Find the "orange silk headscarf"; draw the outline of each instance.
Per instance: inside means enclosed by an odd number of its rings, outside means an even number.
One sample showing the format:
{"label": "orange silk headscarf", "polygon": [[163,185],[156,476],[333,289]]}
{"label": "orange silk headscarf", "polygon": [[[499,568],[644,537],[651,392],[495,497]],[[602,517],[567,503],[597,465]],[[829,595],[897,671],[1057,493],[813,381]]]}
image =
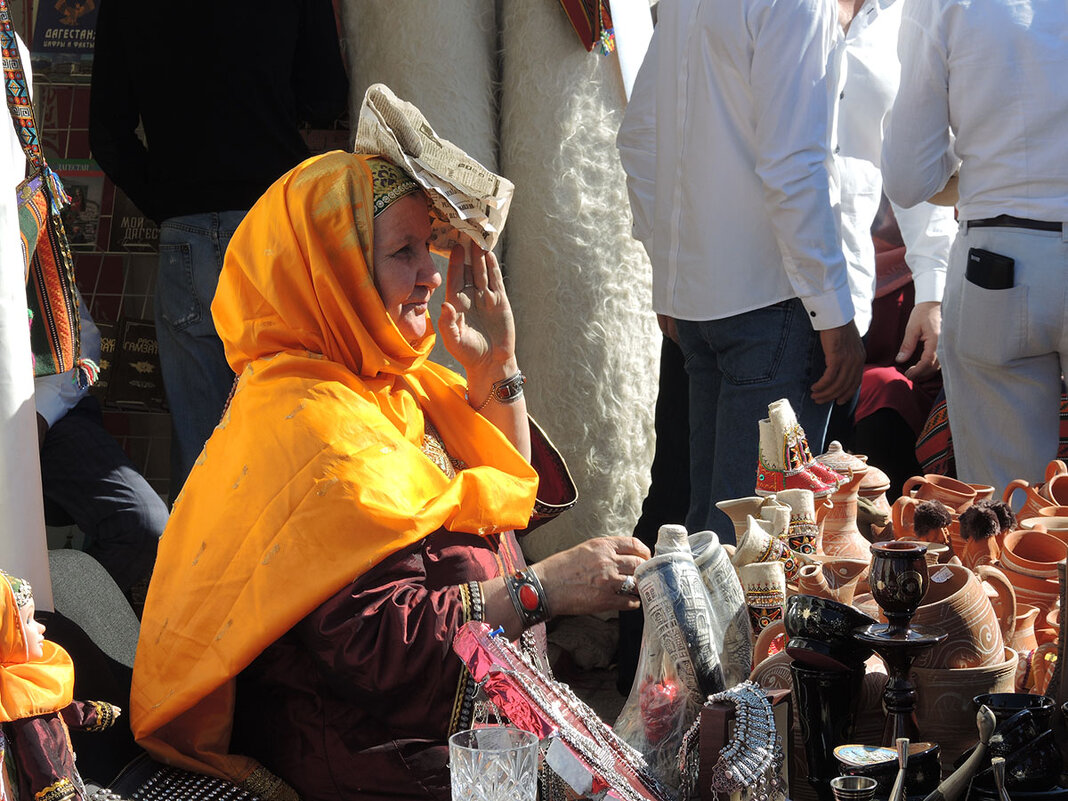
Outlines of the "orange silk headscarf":
{"label": "orange silk headscarf", "polygon": [[[211,312],[230,364],[239,377],[231,403],[186,482],[162,538],[143,617],[133,677],[130,718],[136,738],[159,759],[188,768],[216,773],[240,782],[258,766],[252,760],[228,753],[236,675],[267,647],[320,604],[384,558],[440,529],[487,534],[528,525],[538,483],[536,472],[497,429],[468,406],[461,377],[426,360],[435,339],[431,327],[419,342],[407,343],[385,311],[371,273],[374,226],[371,179],[365,156],[335,152],[309,159],[278,180],[253,207],[230,241]],[[425,414],[429,415],[451,454],[469,465],[451,480],[421,452]]]}
{"label": "orange silk headscarf", "polygon": [[12,587],[7,576],[0,572],[0,723],[58,711],[71,703],[73,698],[74,670],[71,658],[63,648],[47,639],[43,644],[43,655],[40,659],[29,660],[27,639],[21,616]]}

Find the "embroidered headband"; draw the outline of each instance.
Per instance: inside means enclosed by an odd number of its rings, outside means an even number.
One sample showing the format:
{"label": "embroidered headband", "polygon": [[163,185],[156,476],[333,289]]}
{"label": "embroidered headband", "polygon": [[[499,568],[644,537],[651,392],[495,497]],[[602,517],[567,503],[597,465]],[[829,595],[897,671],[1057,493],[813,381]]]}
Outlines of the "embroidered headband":
{"label": "embroidered headband", "polygon": [[417,191],[421,191],[420,185],[405,171],[391,162],[383,158],[368,159],[367,164],[371,171],[373,186],[373,216],[376,217],[390,205],[405,196]]}
{"label": "embroidered headband", "polygon": [[4,571],[0,571],[0,575],[6,578],[12,589],[16,605],[20,610],[25,608],[33,599],[32,588],[28,581],[11,575]]}

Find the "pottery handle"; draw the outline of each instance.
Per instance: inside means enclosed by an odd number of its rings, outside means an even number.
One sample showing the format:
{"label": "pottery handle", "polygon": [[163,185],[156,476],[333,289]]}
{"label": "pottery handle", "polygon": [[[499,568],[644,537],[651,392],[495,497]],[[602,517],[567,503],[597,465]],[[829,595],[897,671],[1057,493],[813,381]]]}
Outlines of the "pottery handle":
{"label": "pottery handle", "polygon": [[1045,480],[1047,483],[1057,476],[1068,474],[1068,465],[1063,461],[1059,459],[1054,459],[1048,463],[1045,473]]}
{"label": "pottery handle", "polygon": [[913,476],[903,483],[901,495],[905,497],[911,497],[911,491],[921,485],[927,483],[925,476]]}
{"label": "pottery handle", "polygon": [[894,539],[906,539],[914,536],[913,523],[915,511],[918,501],[904,494],[892,504],[891,513]]}
{"label": "pottery handle", "polygon": [[1017,608],[1017,599],[1015,589],[1008,577],[999,569],[990,565],[980,565],[975,568],[975,572],[982,583],[989,585],[995,590],[999,600],[995,610],[1000,612],[999,621],[1005,643],[1010,643],[1015,635]]}
{"label": "pottery handle", "polygon": [[1006,487],[1004,491],[1002,500],[1011,506],[1011,499],[1014,493],[1018,490],[1022,490],[1026,491],[1030,486],[1029,482],[1023,479],[1013,479]]}

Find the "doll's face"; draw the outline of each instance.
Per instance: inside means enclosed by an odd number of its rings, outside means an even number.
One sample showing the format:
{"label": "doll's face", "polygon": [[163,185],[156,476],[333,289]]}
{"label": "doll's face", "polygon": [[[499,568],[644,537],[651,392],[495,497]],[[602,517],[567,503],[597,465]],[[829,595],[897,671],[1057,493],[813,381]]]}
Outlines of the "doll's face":
{"label": "doll's face", "polygon": [[35,610],[35,604],[32,599],[20,610],[26,634],[28,655],[30,661],[41,659],[43,655],[43,648],[45,629],[44,625],[35,620],[34,616]]}

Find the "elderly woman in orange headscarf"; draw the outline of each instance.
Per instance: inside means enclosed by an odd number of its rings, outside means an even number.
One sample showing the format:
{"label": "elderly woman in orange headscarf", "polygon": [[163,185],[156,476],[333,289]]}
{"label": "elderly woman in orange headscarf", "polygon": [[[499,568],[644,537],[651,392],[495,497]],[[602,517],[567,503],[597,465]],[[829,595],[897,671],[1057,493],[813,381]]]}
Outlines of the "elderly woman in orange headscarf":
{"label": "elderly woman in orange headscarf", "polygon": [[560,458],[527,416],[516,358],[514,322],[497,260],[475,247],[467,264],[461,247],[451,251],[439,332],[467,379],[427,360],[435,338],[427,307],[442,279],[429,253],[432,225],[426,194],[407,173],[382,158],[335,152],[308,160],[278,180],[255,205],[231,241],[211,312],[238,380],[230,403],[174,506],[147,599],[134,672],[131,712],[135,735],[158,759],[243,783],[266,799],[449,799],[446,736],[471,724],[475,688],[450,646],[460,625],[478,619],[543,648],[543,622],[550,616],[635,608],[637,599],[621,591],[649,551],[629,536],[595,539],[527,567],[514,534],[572,504],[574,488]]}

